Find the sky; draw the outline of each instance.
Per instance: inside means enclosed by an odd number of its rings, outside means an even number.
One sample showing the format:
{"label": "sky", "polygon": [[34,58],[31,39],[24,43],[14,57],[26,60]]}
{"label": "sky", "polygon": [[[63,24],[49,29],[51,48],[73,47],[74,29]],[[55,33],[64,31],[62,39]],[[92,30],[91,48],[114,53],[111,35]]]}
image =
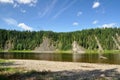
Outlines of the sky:
{"label": "sky", "polygon": [[0,0],[0,29],[14,30],[25,31],[23,30],[36,31],[45,30],[45,31],[64,32],[77,31],[79,30],[95,28],[103,28],[108,27],[106,28],[113,27],[120,27],[120,9],[119,11],[120,5],[120,0]]}

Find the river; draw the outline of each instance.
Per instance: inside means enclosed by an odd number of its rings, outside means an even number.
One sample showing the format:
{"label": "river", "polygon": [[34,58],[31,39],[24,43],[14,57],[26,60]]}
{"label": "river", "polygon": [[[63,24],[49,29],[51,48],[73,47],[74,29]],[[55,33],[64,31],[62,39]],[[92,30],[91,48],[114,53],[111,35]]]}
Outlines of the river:
{"label": "river", "polygon": [[18,52],[20,53],[13,52],[15,53],[11,52],[0,52],[0,58],[3,59],[25,59],[38,60],[42,60],[55,61],[70,62],[77,62],[92,63],[97,63],[112,64],[119,64],[120,66],[120,54],[116,53],[104,54],[102,55],[108,59],[103,59],[99,58],[99,55],[97,54],[86,54],[88,53],[84,54],[75,54],[67,53],[69,54],[65,53],[26,53],[20,52],[22,53]]}

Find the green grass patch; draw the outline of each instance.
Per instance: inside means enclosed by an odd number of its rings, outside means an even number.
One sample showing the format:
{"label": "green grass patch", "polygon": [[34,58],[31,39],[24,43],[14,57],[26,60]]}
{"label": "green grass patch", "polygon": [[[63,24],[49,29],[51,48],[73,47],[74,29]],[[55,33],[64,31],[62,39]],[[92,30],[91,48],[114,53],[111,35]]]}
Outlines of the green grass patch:
{"label": "green grass patch", "polygon": [[7,60],[1,59],[0,58],[0,63],[5,63],[6,61]]}
{"label": "green grass patch", "polygon": [[0,50],[0,52],[4,52],[4,50]]}
{"label": "green grass patch", "polygon": [[[120,50],[104,50],[103,52],[104,54],[111,53],[120,53]],[[92,54],[97,53],[98,53],[98,50],[86,50],[86,53],[94,53]]]}
{"label": "green grass patch", "polygon": [[63,50],[59,50],[54,53],[72,53],[72,51],[71,50],[61,51]]}
{"label": "green grass patch", "polygon": [[23,52],[28,53],[33,51],[31,50],[10,50],[8,51],[0,50],[0,52]]}
{"label": "green grass patch", "polygon": [[104,53],[120,53],[120,50],[104,50]]}
{"label": "green grass patch", "polygon": [[98,53],[98,50],[86,50],[85,53],[94,53],[92,54]]}
{"label": "green grass patch", "polygon": [[10,50],[7,52],[23,52],[28,53],[33,51],[31,50]]}
{"label": "green grass patch", "polygon": [[[20,68],[14,68],[6,67],[2,67],[4,68],[0,68],[0,80],[16,80],[17,75],[19,74],[23,74],[25,70],[24,70]],[[12,79],[8,77],[14,77]]]}
{"label": "green grass patch", "polygon": [[[10,50],[7,52],[15,52],[20,53],[18,52],[22,53],[20,52],[27,53],[32,53],[34,51],[30,50]],[[102,52],[106,54],[107,53],[120,53],[120,50],[105,50]],[[72,53],[72,50],[58,50],[56,51],[54,52],[56,53]],[[86,50],[85,53],[94,53],[92,54],[98,53],[98,50]],[[2,50],[0,50],[0,52],[5,52]]]}
{"label": "green grass patch", "polygon": [[[11,73],[20,72],[20,70],[23,71],[21,70],[25,71],[21,68],[13,68],[8,66],[13,65],[14,62],[12,61],[7,60],[3,59],[0,59],[0,75],[8,73]],[[0,79],[1,80],[1,77]]]}
{"label": "green grass patch", "polygon": [[0,73],[3,72],[1,73],[6,72],[12,73],[10,72],[14,72],[18,71],[14,68],[6,67],[1,67],[0,69]]}

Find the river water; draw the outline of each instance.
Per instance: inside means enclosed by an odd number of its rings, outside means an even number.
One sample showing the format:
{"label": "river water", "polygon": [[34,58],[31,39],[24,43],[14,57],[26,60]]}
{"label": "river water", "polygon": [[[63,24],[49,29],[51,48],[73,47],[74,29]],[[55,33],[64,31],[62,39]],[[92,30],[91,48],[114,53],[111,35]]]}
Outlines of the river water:
{"label": "river water", "polygon": [[42,60],[55,61],[59,61],[66,62],[64,61],[69,62],[78,62],[93,63],[97,63],[112,64],[119,64],[120,66],[120,54],[113,53],[112,55],[112,53],[108,54],[104,54],[102,55],[108,59],[103,59],[99,58],[99,55],[97,54],[86,54],[88,53],[84,54],[74,54],[68,53],[70,54],[60,53],[25,53],[21,52],[23,53],[18,52],[20,53],[17,53],[13,52],[15,53],[5,52],[1,52],[0,54],[0,58],[3,59],[23,59],[38,60]]}

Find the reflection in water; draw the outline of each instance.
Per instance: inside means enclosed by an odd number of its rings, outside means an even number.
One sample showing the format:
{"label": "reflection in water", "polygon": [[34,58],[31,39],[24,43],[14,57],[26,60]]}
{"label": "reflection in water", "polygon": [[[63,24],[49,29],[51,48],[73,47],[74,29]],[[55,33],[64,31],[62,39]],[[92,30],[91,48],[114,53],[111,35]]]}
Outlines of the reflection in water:
{"label": "reflection in water", "polygon": [[82,55],[76,54],[78,53],[73,53],[73,62],[79,62],[79,60],[80,60]]}
{"label": "reflection in water", "polygon": [[103,54],[103,56],[104,56],[108,59],[101,59],[99,58],[99,54],[71,54],[57,53],[59,54],[53,53],[13,53],[5,52],[3,53],[4,52],[0,53],[0,58],[7,59],[29,59],[38,60],[42,60],[57,61],[65,61],[76,62],[80,62],[95,63],[101,63],[116,64],[120,64],[120,54]]}

